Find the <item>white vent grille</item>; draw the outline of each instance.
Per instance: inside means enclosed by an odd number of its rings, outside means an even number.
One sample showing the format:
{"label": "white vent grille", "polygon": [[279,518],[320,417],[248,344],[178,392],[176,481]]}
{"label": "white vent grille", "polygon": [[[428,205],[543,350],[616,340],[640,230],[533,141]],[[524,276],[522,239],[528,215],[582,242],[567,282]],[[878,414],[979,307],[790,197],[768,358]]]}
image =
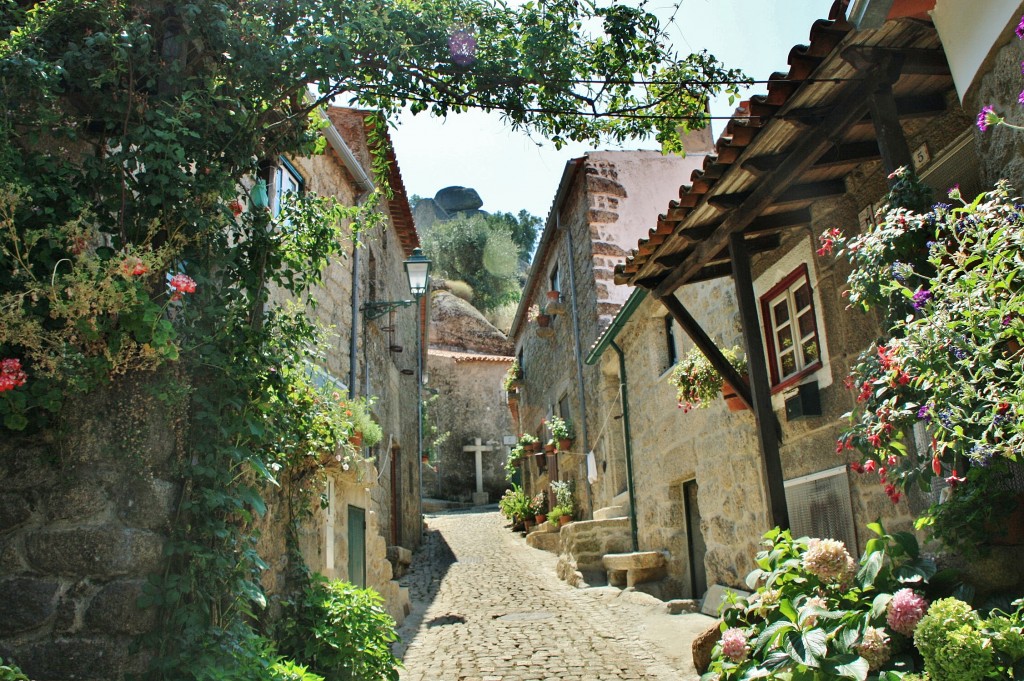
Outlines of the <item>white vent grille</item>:
{"label": "white vent grille", "polygon": [[792,534],[796,537],[828,538],[843,541],[851,554],[857,554],[857,549],[848,479],[845,465],[785,482],[787,504]]}
{"label": "white vent grille", "polygon": [[980,172],[979,159],[974,143],[973,131],[967,131],[941,151],[932,163],[928,164],[921,173],[921,180],[934,190],[936,201],[947,202],[946,196],[949,189],[955,185],[959,185],[962,197],[969,203],[982,191]]}

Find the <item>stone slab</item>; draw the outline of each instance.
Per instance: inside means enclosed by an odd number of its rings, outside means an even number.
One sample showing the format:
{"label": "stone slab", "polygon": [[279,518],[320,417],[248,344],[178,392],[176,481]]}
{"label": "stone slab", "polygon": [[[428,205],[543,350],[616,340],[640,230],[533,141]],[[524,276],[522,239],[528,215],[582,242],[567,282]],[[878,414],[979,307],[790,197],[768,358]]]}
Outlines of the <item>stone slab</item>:
{"label": "stone slab", "polygon": [[655,568],[665,565],[666,559],[663,553],[656,551],[647,551],[643,552],[638,552],[611,554],[607,554],[603,557],[602,561],[605,568],[611,570],[622,570]]}
{"label": "stone slab", "polygon": [[527,536],[526,543],[531,547],[557,554],[559,553],[561,540],[560,533],[556,532],[533,532]]}
{"label": "stone slab", "polygon": [[721,607],[726,601],[726,597],[729,592],[735,593],[737,597],[747,597],[751,593],[744,591],[716,584],[711,586],[705,594],[701,608],[701,613],[714,617],[719,617]]}
{"label": "stone slab", "polygon": [[477,493],[475,492],[472,496],[472,502],[474,506],[483,506],[489,504],[489,496],[487,492],[481,492]]}

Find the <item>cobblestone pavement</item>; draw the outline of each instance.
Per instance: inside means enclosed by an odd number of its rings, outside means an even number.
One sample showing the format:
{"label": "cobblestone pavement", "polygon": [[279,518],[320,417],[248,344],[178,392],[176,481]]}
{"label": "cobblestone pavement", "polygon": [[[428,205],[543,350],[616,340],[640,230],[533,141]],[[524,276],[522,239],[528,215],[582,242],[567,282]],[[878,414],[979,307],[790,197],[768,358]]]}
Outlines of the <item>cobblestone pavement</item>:
{"label": "cobblestone pavement", "polygon": [[[675,658],[664,656],[664,640],[661,647],[644,638],[645,618],[650,612],[649,600],[645,607],[619,597],[616,589],[576,589],[557,579],[555,555],[528,547],[522,537],[511,532],[498,512],[462,512],[427,516],[428,531],[423,547],[415,554],[410,571],[400,582],[411,589],[412,612],[398,632],[402,639],[395,652],[404,660],[403,681],[589,681],[617,680],[674,681],[697,678],[683,661],[686,655]],[[689,640],[678,643],[688,654]]]}

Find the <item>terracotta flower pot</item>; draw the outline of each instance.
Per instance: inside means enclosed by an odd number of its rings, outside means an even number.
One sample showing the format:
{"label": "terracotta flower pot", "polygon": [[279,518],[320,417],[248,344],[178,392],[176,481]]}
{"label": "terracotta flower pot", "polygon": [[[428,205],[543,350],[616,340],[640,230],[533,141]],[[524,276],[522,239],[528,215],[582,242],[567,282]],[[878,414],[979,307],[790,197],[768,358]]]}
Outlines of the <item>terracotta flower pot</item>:
{"label": "terracotta flower pot", "polygon": [[535,517],[535,521],[537,525],[541,525],[542,523],[546,522],[547,519],[545,514],[536,514]]}
{"label": "terracotta flower pot", "polygon": [[550,301],[558,303],[560,299],[560,291],[551,290],[546,293],[546,298]]}
{"label": "terracotta flower pot", "polygon": [[559,527],[563,526],[571,522],[572,518],[570,515],[563,515],[559,517]]}
{"label": "terracotta flower pot", "polygon": [[363,437],[362,432],[356,431],[350,435],[349,440],[353,447],[358,448],[362,447]]}
{"label": "terracotta flower pot", "polygon": [[[746,410],[747,406],[738,395],[733,387],[728,382],[724,382],[722,388],[722,392],[728,408],[730,412],[736,412]],[[749,379],[744,375],[744,379],[749,383]]]}
{"label": "terracotta flower pot", "polygon": [[534,443],[530,443],[524,446],[524,450],[530,453],[536,453],[540,451],[541,447],[539,441]]}
{"label": "terracotta flower pot", "polygon": [[538,314],[535,319],[539,327],[545,328],[549,326],[551,321],[551,316],[547,314]]}
{"label": "terracotta flower pot", "polygon": [[562,451],[566,451],[570,449],[574,440],[570,438],[566,438],[564,439],[559,439],[558,444],[558,449]]}
{"label": "terracotta flower pot", "polygon": [[552,444],[545,444],[544,447],[544,452],[550,454],[550,453],[554,453],[556,450],[556,445]]}

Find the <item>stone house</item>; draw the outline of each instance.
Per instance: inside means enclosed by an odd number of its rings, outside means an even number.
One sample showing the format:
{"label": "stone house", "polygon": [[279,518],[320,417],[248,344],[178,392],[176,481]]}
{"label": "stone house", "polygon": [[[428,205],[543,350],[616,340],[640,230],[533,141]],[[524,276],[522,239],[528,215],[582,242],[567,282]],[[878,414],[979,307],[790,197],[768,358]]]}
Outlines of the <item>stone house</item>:
{"label": "stone house", "polygon": [[[156,611],[135,606],[148,576],[164,569],[164,551],[183,491],[175,461],[184,454],[186,407],[170,407],[156,396],[161,375],[127,375],[67,405],[68,422],[57,438],[10,438],[0,442],[0,657],[15,660],[33,679],[118,678],[145,672],[146,656],[133,650],[133,640],[154,628]],[[396,164],[392,163],[390,180],[395,196],[386,202],[387,228],[364,236],[365,245],[328,267],[315,315],[336,332],[321,375],[331,376],[339,389],[380,396],[373,413],[386,433],[370,464],[350,470],[328,466],[325,483],[326,510],[315,499],[310,518],[300,527],[299,546],[310,570],[373,587],[384,595],[390,612],[401,620],[408,598],[397,588],[388,555],[397,560],[420,543],[420,529],[416,402],[407,371],[416,366],[414,352],[396,353],[391,346],[415,347],[416,314],[425,315],[427,304],[364,323],[359,310],[365,301],[403,300],[410,297],[401,262],[418,243]],[[364,168],[371,168],[363,112],[331,109],[327,153],[317,157],[281,159],[268,168],[271,192],[303,189],[354,203],[374,187]],[[273,609],[288,570],[286,495],[281,492],[266,497],[268,511],[260,522],[258,551],[266,563],[263,583]]]}
{"label": "stone house", "polygon": [[[583,352],[596,340],[628,296],[628,289],[612,282],[612,268],[656,217],[661,197],[672,191],[699,164],[711,147],[709,132],[700,132],[687,137],[687,157],[669,157],[653,151],[595,151],[567,163],[536,252],[509,336],[523,372],[516,432],[536,434],[542,442],[550,438],[542,421],[554,414],[573,424],[577,436],[570,450],[553,455],[529,457],[523,466],[523,482],[530,495],[549,490],[550,480],[575,480],[578,518],[589,518],[594,510],[613,506],[613,499],[625,490],[625,478],[621,473],[620,454],[610,434],[618,427],[614,410],[598,412],[605,407],[596,397],[598,371],[583,366]],[[549,327],[540,329],[532,311],[543,307],[554,314]],[[596,451],[598,474],[594,483],[588,482],[586,453]]]}
{"label": "stone house", "polygon": [[431,302],[431,341],[428,353],[429,393],[428,420],[439,434],[447,433],[447,437],[436,447],[426,443],[432,450],[431,460],[424,467],[424,495],[435,499],[482,504],[497,502],[507,487],[504,466],[509,439],[514,433],[501,382],[512,361],[508,339],[471,305],[444,289],[444,285],[435,285]]}
{"label": "stone house", "polygon": [[[709,155],[624,263],[615,268],[615,283],[637,287],[587,359],[601,370],[605,399],[618,400],[620,383],[629,395],[623,410],[632,456],[635,515],[640,549],[668,553],[666,595],[699,597],[714,583],[743,589],[761,534],[775,524],[789,525],[796,535],[830,536],[862,549],[868,537],[864,525],[880,517],[889,529],[910,529],[911,513],[930,502],[921,494],[892,505],[875,476],[849,472],[850,452],[836,453],[836,439],[856,398],[842,383],[855,359],[883,331],[875,319],[848,310],[842,293],[849,269],[833,259],[815,256],[819,235],[836,226],[849,234],[866,225],[887,190],[887,174],[901,165],[911,165],[941,195],[957,181],[967,196],[980,187],[971,118],[958,104],[939,38],[925,15],[902,16],[898,7],[876,27],[858,30],[844,18],[845,3],[836,3],[830,18],[813,24],[808,45],[791,49],[788,72],[774,75],[765,94],[742,104]],[[748,410],[730,413],[721,399],[704,410],[677,410],[674,389],[666,380],[670,367],[696,344],[739,393]],[[749,363],[749,387],[738,377],[719,350],[735,345],[743,349]]]}
{"label": "stone house", "polygon": [[[321,379],[334,384],[339,393],[373,398],[372,415],[384,430],[382,442],[363,449],[370,462],[350,468],[336,463],[326,467],[325,509],[318,498],[300,530],[300,547],[310,570],[373,588],[383,595],[392,615],[402,620],[407,598],[391,578],[420,543],[420,470],[417,452],[417,409],[415,390],[417,314],[426,313],[426,303],[401,307],[388,305],[380,316],[370,313],[374,303],[411,302],[403,262],[419,244],[402,179],[388,138],[385,133],[392,197],[381,201],[386,223],[363,233],[349,245],[347,256],[329,262],[315,296],[320,303],[308,312],[329,331],[330,342]],[[330,125],[321,132],[328,142],[328,152],[318,156],[284,159],[270,169],[269,192],[273,211],[283,193],[296,190],[337,198],[346,205],[358,205],[373,190],[371,149],[366,120],[369,111],[332,107],[326,110]]]}

